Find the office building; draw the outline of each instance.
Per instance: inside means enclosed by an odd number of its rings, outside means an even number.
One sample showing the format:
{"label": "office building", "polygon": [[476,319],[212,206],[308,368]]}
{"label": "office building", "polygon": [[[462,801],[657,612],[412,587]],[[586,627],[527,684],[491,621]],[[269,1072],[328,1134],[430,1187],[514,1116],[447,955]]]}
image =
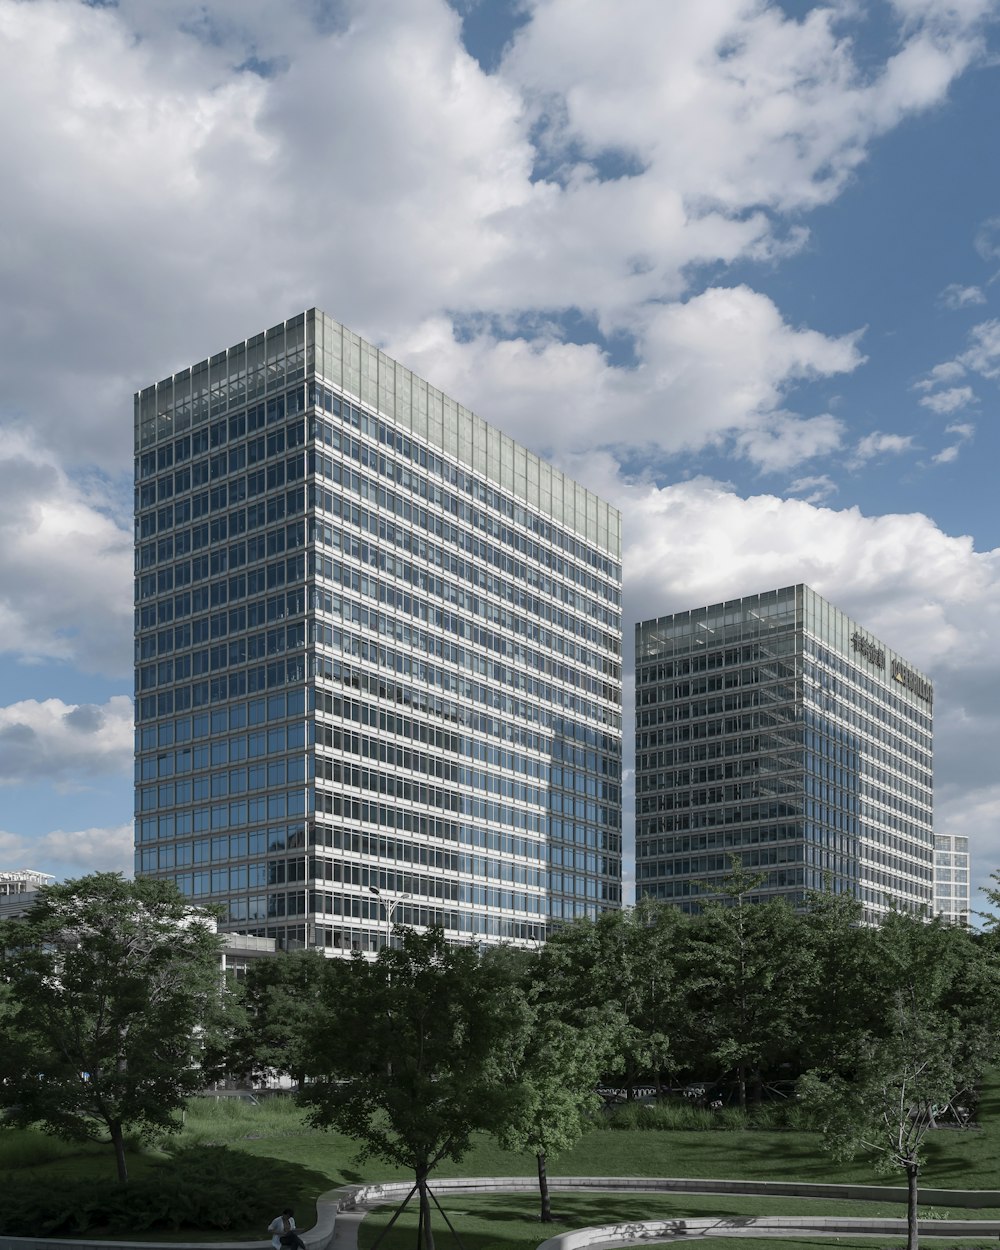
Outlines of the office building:
{"label": "office building", "polygon": [[0,919],[7,918],[22,914],[35,900],[39,890],[55,883],[55,877],[49,874],[28,869],[20,870],[0,870]]}
{"label": "office building", "polygon": [[615,509],[315,308],[149,386],[135,396],[136,561],[136,872],[172,878],[194,902],[222,905],[222,929],[335,951],[378,949],[393,923],[442,926],[453,941],[539,941],[550,924],[620,906],[621,664],[620,515]]}
{"label": "office building", "polygon": [[717,893],[735,855],[749,872],[762,876],[757,898],[782,897],[800,908],[811,890],[829,889],[859,898],[871,923],[891,905],[930,915],[933,901],[932,756],[932,683],[906,660],[803,584],[638,623],[636,630],[636,891],[694,910],[697,897]]}
{"label": "office building", "polygon": [[968,837],[950,834],[936,834],[934,841],[934,912],[955,924],[968,925],[971,907],[970,888],[970,858]]}

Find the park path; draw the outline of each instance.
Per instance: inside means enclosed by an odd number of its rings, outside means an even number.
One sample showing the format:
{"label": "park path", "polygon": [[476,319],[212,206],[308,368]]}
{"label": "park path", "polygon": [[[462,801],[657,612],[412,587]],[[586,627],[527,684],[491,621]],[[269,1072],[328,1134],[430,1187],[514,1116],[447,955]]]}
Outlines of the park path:
{"label": "park path", "polygon": [[[648,1246],[681,1238],[731,1236],[780,1238],[803,1235],[837,1238],[845,1235],[871,1238],[906,1235],[906,1219],[826,1216],[763,1216],[759,1217],[705,1217],[622,1222],[566,1231],[541,1242],[538,1250],[609,1250],[613,1247]],[[794,1183],[656,1178],[575,1178],[551,1178],[550,1189],[554,1192],[657,1193],[669,1192],[711,1194],[784,1196],[791,1198],[815,1197],[905,1202],[905,1190],[900,1187],[852,1185],[810,1185]],[[320,1203],[340,1206],[330,1250],[357,1250],[359,1225],[370,1209],[403,1200],[410,1187],[407,1182],[349,1187],[323,1195]],[[439,1181],[433,1188],[439,1197],[451,1194],[531,1192],[538,1187],[535,1178],[463,1178]],[[1000,1237],[1000,1220],[925,1220],[920,1223],[920,1237]],[[967,1207],[1000,1207],[1000,1191],[956,1191],[922,1190],[924,1202]],[[328,1250],[308,1237],[310,1250]]]}

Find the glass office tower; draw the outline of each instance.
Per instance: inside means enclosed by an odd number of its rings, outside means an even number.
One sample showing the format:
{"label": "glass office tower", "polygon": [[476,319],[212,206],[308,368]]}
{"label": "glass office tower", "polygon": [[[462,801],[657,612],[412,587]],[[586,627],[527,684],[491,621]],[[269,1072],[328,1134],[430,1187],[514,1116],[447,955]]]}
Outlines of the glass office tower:
{"label": "glass office tower", "polygon": [[914,667],[806,586],[799,585],[639,623],[636,628],[636,747],[637,891],[693,910],[694,898],[718,891],[735,855],[750,872],[762,876],[758,897],[782,896],[796,906],[804,905],[808,890],[829,889],[859,898],[871,923],[892,904],[930,915],[932,904],[934,841],[932,826],[932,684]]}
{"label": "glass office tower", "polygon": [[954,924],[965,925],[969,923],[971,907],[970,884],[971,863],[968,837],[954,834],[937,834],[935,838],[934,867],[934,912]]}
{"label": "glass office tower", "polygon": [[136,872],[172,878],[190,898],[224,908],[223,929],[276,938],[278,945],[373,950],[386,942],[391,922],[442,926],[453,941],[538,941],[551,922],[596,913],[621,903],[621,600],[620,513],[315,308],[169,377],[135,396],[136,557]]}

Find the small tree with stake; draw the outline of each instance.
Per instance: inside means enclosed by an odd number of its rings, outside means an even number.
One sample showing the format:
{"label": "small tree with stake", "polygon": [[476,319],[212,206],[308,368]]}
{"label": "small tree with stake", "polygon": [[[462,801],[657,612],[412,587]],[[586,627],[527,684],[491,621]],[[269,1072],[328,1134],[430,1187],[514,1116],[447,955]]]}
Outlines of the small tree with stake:
{"label": "small tree with stake", "polygon": [[169,1132],[177,1127],[173,1113],[202,1082],[198,1062],[203,1034],[220,1007],[219,942],[212,925],[192,914],[189,904],[172,884],[150,879],[127,881],[115,873],[99,873],[43,890],[24,918],[0,923],[0,979],[5,982],[4,1026],[0,1033],[0,1104],[15,1123],[40,1123],[51,1134],[84,1141],[105,1131],[112,1143],[119,1181],[128,1181],[124,1134]]}
{"label": "small tree with stake", "polygon": [[908,1250],[918,1250],[918,1188],[923,1146],[928,1132],[971,1085],[973,1075],[964,1069],[963,1046],[956,1023],[911,1002],[900,992],[889,1014],[889,1030],[883,1037],[863,1036],[856,1046],[850,1071],[842,1073],[809,1072],[799,1082],[799,1094],[822,1130],[827,1148],[836,1159],[849,1159],[866,1152],[874,1153],[876,1171],[904,1171],[907,1180]]}
{"label": "small tree with stake", "polygon": [[459,1160],[468,1149],[473,1131],[491,1128],[508,1096],[511,1071],[525,1044],[530,1016],[522,993],[503,969],[471,948],[448,946],[440,928],[421,933],[403,929],[400,948],[383,948],[374,962],[355,957],[344,980],[324,986],[307,1040],[306,1065],[311,1081],[300,1094],[315,1125],[335,1127],[360,1142],[362,1157],[374,1156],[413,1172],[414,1186],[402,1209],[415,1193],[419,1194],[418,1250],[434,1250],[429,1176],[442,1159]]}

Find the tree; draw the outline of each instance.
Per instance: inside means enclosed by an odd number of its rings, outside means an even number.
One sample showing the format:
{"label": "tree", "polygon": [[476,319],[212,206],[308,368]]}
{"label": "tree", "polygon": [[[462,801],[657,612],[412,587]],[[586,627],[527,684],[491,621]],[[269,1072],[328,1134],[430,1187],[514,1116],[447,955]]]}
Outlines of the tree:
{"label": "tree", "polygon": [[6,982],[9,1002],[5,1029],[0,1040],[0,1099],[14,1123],[41,1123],[47,1131],[67,1139],[86,1140],[106,1131],[113,1147],[119,1180],[126,1183],[125,1133],[149,1134],[177,1129],[172,1114],[201,1083],[198,1060],[204,1030],[212,1025],[220,1006],[219,945],[212,923],[197,915],[171,883],[149,879],[126,881],[117,873],[100,873],[45,889],[23,918],[0,923],[0,978]]}
{"label": "tree", "polygon": [[833,1037],[825,1060],[798,1083],[805,1104],[822,1127],[827,1147],[837,1157],[846,1158],[865,1150],[874,1152],[879,1170],[901,1169],[907,1176],[910,1250],[917,1245],[917,1199],[920,1167],[926,1135],[949,1108],[970,1098],[984,1066],[996,1059],[1000,975],[996,951],[963,928],[891,911],[877,928],[858,933],[858,948],[863,952],[855,966],[854,1003],[847,1020]]}
{"label": "tree", "polygon": [[916,1004],[900,991],[888,1015],[888,1029],[880,1038],[867,1035],[858,1039],[852,1063],[847,1074],[812,1071],[799,1080],[799,1094],[823,1132],[827,1149],[837,1159],[849,1159],[861,1152],[875,1153],[877,1171],[904,1170],[907,1180],[908,1250],[918,1250],[918,1189],[923,1147],[927,1133],[939,1118],[979,1075],[965,1068],[958,1024]]}
{"label": "tree", "polygon": [[687,996],[686,1013],[700,1053],[715,1060],[723,1070],[735,1072],[740,1106],[746,1106],[749,1087],[753,1100],[760,1101],[764,1071],[794,1055],[803,1029],[805,1000],[815,972],[810,946],[803,939],[802,923],[785,900],[755,901],[751,894],[762,884],[763,876],[748,874],[734,855],[721,899],[704,901],[701,914],[693,926],[686,958],[685,987]]}
{"label": "tree", "polygon": [[558,1005],[563,1018],[585,1024],[590,1015],[613,1009],[617,1029],[616,1042],[607,1072],[621,1077],[631,1100],[639,1082],[659,1079],[676,1061],[676,1035],[683,1026],[677,970],[691,921],[681,910],[643,897],[634,908],[605,912],[594,921],[580,920],[555,931],[541,952],[538,975],[544,984],[538,991],[544,999]]}
{"label": "tree", "polygon": [[255,961],[248,966],[245,977],[233,986],[236,1007],[233,1026],[217,1060],[220,1069],[244,1077],[261,1077],[270,1072],[287,1073],[301,1084],[304,1068],[303,1050],[309,1022],[315,1017],[322,984],[344,974],[345,966],[341,961],[330,960],[312,949],[292,952],[279,952],[275,956]]}
{"label": "tree", "polygon": [[448,946],[440,928],[421,933],[397,928],[403,937],[400,948],[383,948],[375,960],[352,959],[343,983],[324,985],[308,1037],[307,1064],[312,1081],[299,1093],[314,1125],[336,1127],[361,1143],[363,1157],[375,1156],[413,1172],[419,1200],[418,1247],[433,1250],[428,1176],[442,1159],[460,1160],[468,1149],[473,1131],[493,1129],[510,1094],[511,1081],[525,1044],[530,1017],[523,994],[505,968],[468,947]]}
{"label": "tree", "polygon": [[615,1046],[615,1023],[593,1011],[588,1018],[571,1023],[558,1017],[549,1006],[537,1005],[526,1046],[515,1067],[513,1095],[497,1133],[497,1139],[504,1149],[532,1152],[536,1158],[540,1198],[540,1220],[545,1223],[553,1221],[547,1175],[547,1159],[576,1144],[588,1125],[589,1119],[601,1104],[595,1088]]}

